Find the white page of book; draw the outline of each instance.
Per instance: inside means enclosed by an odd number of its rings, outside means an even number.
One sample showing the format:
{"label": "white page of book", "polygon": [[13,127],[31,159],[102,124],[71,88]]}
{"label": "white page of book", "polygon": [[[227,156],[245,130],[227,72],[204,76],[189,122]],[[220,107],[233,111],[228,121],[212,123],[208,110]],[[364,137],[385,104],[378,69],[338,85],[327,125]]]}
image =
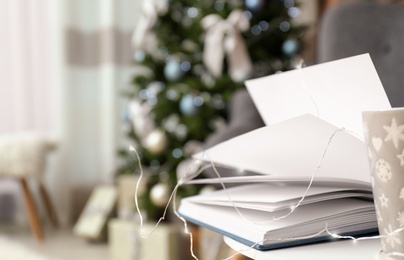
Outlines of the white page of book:
{"label": "white page of book", "polygon": [[[185,216],[201,221],[206,224],[233,233],[238,233],[242,227],[246,231],[239,234],[242,236],[248,237],[247,230],[266,232],[284,228],[283,232],[289,229],[293,233],[300,232],[310,235],[322,230],[330,220],[339,220],[342,226],[346,226],[357,214],[364,213],[362,220],[366,222],[374,220],[374,207],[371,202],[351,199],[339,199],[330,203],[326,201],[313,204],[309,204],[298,208],[293,214],[275,221],[270,221],[274,217],[280,217],[285,216],[288,212],[287,210],[279,211],[275,213],[245,209],[240,209],[241,215],[233,208],[208,205],[197,205],[192,201],[187,198],[183,200],[179,209],[179,213]],[[315,229],[307,234],[304,227],[309,224],[313,224]]]}
{"label": "white page of book", "polygon": [[[226,185],[229,184],[236,185],[254,183],[284,183],[299,184],[308,185],[310,181],[307,177],[303,176],[276,176],[264,174],[258,174],[256,175],[241,176],[229,177],[225,177],[194,179],[188,181],[183,184],[190,184],[188,185],[197,184],[222,184]],[[329,187],[333,188],[335,187],[352,188],[356,190],[365,192],[372,191],[372,188],[369,182],[365,182],[351,179],[346,179],[331,177],[322,177],[317,175],[315,178],[315,182],[313,182],[312,186],[316,186]]]}
{"label": "white page of book", "polygon": [[266,125],[277,123],[303,114],[310,113],[338,127],[344,127],[363,138],[362,117],[362,111],[369,110],[381,110],[391,108],[389,101],[369,55],[369,53],[339,60],[316,65],[246,81],[245,84],[258,110]]}
{"label": "white page of book", "polygon": [[370,173],[366,147],[365,143],[349,133],[342,131],[336,132],[338,128],[310,114],[301,116],[255,130],[236,137],[212,147],[201,153],[194,155],[194,158],[200,159],[235,168],[275,176],[310,180],[317,166],[321,163],[321,167],[314,177],[350,180],[366,183],[370,183]]}
{"label": "white page of book", "polygon": [[[308,185],[310,180],[304,176],[276,176],[264,174],[258,174],[256,175],[241,176],[229,177],[225,177],[194,179],[188,181],[184,184],[225,184],[237,184],[260,183],[264,182],[269,183],[290,183],[303,184]],[[322,177],[317,175],[313,184],[316,185],[326,187],[336,187],[353,188],[357,190],[368,191],[372,191],[372,188],[368,182],[364,183],[365,182],[350,179],[346,179],[331,177]]]}
{"label": "white page of book", "polygon": [[[263,183],[261,184],[252,184],[229,188],[225,190],[220,190],[210,193],[191,197],[190,200],[206,202],[211,203],[215,201],[229,201],[229,197],[236,202],[254,202],[260,203],[260,202],[273,204],[302,198],[308,188],[307,185],[279,185],[267,183]],[[313,186],[307,191],[306,198],[311,196],[337,192],[345,192],[355,190],[351,188],[336,187],[332,188],[328,187]]]}
{"label": "white page of book", "polygon": [[[275,204],[271,204],[263,202],[256,202],[252,201],[242,202],[236,202],[232,203],[231,201],[207,201],[203,200],[199,201],[195,201],[196,204],[221,206],[230,208],[236,205],[238,209],[242,209],[241,208],[254,210],[268,212],[274,212],[289,209],[293,206],[298,205],[298,199],[288,201],[283,201]],[[346,192],[342,193],[334,192],[335,193],[330,193],[318,195],[314,195],[306,198],[299,204],[301,206],[309,204],[323,201],[327,201],[331,203],[336,199],[350,198],[363,199],[370,201],[373,201],[373,196],[370,194],[366,194],[350,192]]]}
{"label": "white page of book", "polygon": [[[297,185],[294,184],[280,185],[269,183],[262,183],[260,184],[256,184],[244,185],[230,188],[226,190],[221,190],[206,194],[190,197],[189,200],[198,203],[210,205],[217,205],[230,207],[234,207],[233,201],[237,207],[251,209],[267,211],[274,212],[272,211],[288,209],[292,206],[296,205],[306,192],[308,186],[303,184]],[[351,197],[357,197],[366,198],[372,200],[372,196],[371,192],[356,192],[354,188],[331,187],[312,186],[307,192],[304,199],[301,203],[301,205],[327,200]]]}

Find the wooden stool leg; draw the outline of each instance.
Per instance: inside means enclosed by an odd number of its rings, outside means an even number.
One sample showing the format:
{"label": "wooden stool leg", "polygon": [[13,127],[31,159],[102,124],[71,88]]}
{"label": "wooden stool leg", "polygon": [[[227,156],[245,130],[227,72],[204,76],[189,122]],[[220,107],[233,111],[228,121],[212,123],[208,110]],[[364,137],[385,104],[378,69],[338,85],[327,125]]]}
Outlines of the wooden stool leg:
{"label": "wooden stool leg", "polygon": [[54,227],[57,228],[58,226],[58,218],[48,193],[45,187],[42,182],[39,182],[40,189],[40,193],[43,200],[45,204],[46,210],[51,221]]}
{"label": "wooden stool leg", "polygon": [[30,191],[29,190],[26,179],[23,177],[19,179],[22,186],[24,197],[25,204],[28,214],[31,230],[36,238],[37,240],[42,241],[44,237],[43,234],[34,202],[33,198]]}

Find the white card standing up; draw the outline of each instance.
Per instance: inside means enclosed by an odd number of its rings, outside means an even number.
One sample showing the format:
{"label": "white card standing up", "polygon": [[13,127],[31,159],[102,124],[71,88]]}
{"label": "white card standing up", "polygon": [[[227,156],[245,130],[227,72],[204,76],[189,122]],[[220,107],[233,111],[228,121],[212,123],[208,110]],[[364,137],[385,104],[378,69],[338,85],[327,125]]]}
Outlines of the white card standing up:
{"label": "white card standing up", "polygon": [[352,57],[295,70],[246,81],[246,86],[258,110],[266,125],[277,123],[303,114],[310,113],[338,127],[343,127],[363,138],[362,117],[362,111],[369,110],[382,110],[391,108],[387,96],[369,55],[364,54]]}

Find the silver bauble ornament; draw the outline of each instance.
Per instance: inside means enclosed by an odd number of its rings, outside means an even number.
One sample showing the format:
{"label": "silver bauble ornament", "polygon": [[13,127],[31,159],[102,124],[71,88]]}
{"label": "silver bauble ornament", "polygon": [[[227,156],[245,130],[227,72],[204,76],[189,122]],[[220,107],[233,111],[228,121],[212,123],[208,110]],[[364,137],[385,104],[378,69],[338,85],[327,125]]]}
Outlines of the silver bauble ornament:
{"label": "silver bauble ornament", "polygon": [[169,81],[173,81],[174,82],[178,81],[183,77],[184,73],[185,72],[181,70],[181,63],[178,61],[174,59],[172,59],[167,62],[164,68],[164,75]]}
{"label": "silver bauble ornament", "polygon": [[165,132],[160,129],[156,129],[151,132],[143,139],[142,143],[143,145],[150,153],[157,154],[161,153],[166,147],[167,143],[167,138],[165,134]]}
{"label": "silver bauble ornament", "polygon": [[153,204],[159,207],[165,207],[168,202],[170,194],[169,193],[169,189],[167,184],[163,183],[158,183],[152,187],[150,191],[150,198]]}

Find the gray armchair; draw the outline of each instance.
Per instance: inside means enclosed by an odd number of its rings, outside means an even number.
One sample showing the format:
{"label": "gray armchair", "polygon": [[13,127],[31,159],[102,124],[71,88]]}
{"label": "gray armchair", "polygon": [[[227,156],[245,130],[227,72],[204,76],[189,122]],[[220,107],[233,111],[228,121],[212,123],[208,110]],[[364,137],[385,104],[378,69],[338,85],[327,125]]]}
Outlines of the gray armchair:
{"label": "gray armchair", "polygon": [[[321,63],[369,52],[391,104],[394,107],[404,107],[404,4],[353,3],[341,4],[329,10],[323,17],[318,31],[317,62]],[[235,93],[230,105],[229,117],[230,121],[228,126],[207,139],[205,146],[207,148],[236,136],[260,127],[265,126],[246,89]],[[235,171],[220,168],[221,176],[228,176],[237,174]],[[214,176],[213,172],[207,171],[207,175]]]}
{"label": "gray armchair", "polygon": [[355,3],[357,4],[341,4],[332,9],[324,15],[318,33],[318,44],[317,59],[319,63],[338,59],[369,52],[386,92],[392,106],[395,107],[404,107],[404,4]]}

